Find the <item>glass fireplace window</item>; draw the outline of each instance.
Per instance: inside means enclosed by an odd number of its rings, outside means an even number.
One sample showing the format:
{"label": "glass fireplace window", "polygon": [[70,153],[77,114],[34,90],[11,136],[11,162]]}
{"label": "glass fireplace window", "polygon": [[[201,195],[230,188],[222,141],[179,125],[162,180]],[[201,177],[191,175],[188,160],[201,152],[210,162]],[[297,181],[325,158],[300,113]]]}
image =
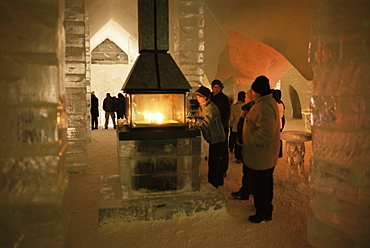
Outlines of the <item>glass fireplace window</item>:
{"label": "glass fireplace window", "polygon": [[131,97],[130,107],[131,109],[131,127],[135,128],[144,127],[165,127],[175,127],[182,126],[186,125],[185,118],[185,94],[132,94]]}

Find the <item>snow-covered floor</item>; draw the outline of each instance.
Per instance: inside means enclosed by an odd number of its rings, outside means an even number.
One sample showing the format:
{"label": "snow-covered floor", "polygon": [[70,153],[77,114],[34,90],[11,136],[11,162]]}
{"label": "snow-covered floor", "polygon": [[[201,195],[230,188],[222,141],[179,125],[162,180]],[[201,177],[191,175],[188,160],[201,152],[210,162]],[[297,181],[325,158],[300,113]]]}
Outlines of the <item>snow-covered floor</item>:
{"label": "snow-covered floor", "polygon": [[[70,210],[71,218],[67,246],[73,248],[127,248],[132,248],[195,247],[211,248],[226,247],[247,247],[260,248],[271,247],[292,248],[309,247],[307,240],[307,218],[311,214],[310,201],[312,192],[306,179],[297,183],[287,180],[288,169],[286,155],[278,161],[274,175],[275,184],[273,206],[274,204],[273,220],[257,224],[251,223],[247,220],[248,216],[254,214],[253,197],[246,201],[236,200],[230,196],[231,192],[238,190],[241,184],[242,166],[234,162],[234,156],[230,152],[230,160],[229,169],[224,186],[217,189],[227,197],[226,209],[197,214],[190,217],[183,217],[171,220],[137,221],[126,223],[120,223],[106,224],[99,227],[98,221],[99,187],[100,176],[118,175],[117,137],[114,129],[100,129],[91,131],[91,141],[88,145],[88,152],[89,160],[87,173],[70,175]],[[304,125],[303,120],[293,120],[287,120],[285,131],[292,130],[304,131]],[[312,153],[312,143],[307,141],[306,146],[305,165],[307,172],[309,168],[309,159]],[[205,181],[207,170],[207,162],[203,161],[201,165],[202,176]]]}

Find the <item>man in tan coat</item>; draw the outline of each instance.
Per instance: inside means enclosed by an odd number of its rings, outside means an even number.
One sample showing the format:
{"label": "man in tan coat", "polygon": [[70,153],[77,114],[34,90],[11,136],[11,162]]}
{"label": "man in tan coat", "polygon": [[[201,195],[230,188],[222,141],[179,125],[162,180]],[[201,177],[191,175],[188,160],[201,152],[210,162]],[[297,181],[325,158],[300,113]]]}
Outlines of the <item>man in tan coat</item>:
{"label": "man in tan coat", "polygon": [[243,161],[246,166],[247,172],[252,176],[252,184],[256,214],[249,217],[249,221],[255,223],[272,220],[272,212],[273,208],[272,204],[273,194],[273,173],[278,157],[280,144],[279,119],[279,114],[276,102],[272,96],[268,79],[264,76],[260,76],[255,79],[251,86],[252,92],[255,102],[245,119],[243,130],[243,142],[242,155]]}

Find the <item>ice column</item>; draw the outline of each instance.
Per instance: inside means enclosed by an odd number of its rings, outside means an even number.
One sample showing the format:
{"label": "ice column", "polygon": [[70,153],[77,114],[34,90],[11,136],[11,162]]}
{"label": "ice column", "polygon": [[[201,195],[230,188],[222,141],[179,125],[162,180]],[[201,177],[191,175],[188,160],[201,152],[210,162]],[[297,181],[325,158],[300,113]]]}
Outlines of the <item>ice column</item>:
{"label": "ice column", "polygon": [[64,85],[65,35],[63,26],[64,6],[64,1],[46,0],[23,1],[19,0],[0,0],[0,83],[2,92],[0,99],[0,111],[1,115],[0,130],[0,247],[64,247],[65,236],[67,221],[65,202],[68,185],[68,176],[65,170],[65,164],[67,141],[67,118],[65,112],[65,98]]}
{"label": "ice column", "polygon": [[204,66],[204,4],[202,0],[193,0],[177,1],[179,0],[175,1],[174,0],[176,17],[174,23],[174,37],[175,51],[174,58],[177,63],[178,64],[189,83],[193,88],[203,84]]}
{"label": "ice column", "polygon": [[312,109],[313,159],[310,174],[310,183],[314,191],[314,196],[311,202],[313,214],[309,219],[308,230],[308,239],[313,247],[370,247],[370,157],[370,89],[369,58],[370,30],[369,5],[367,1],[358,0],[354,1],[340,0],[336,1],[322,0],[313,0],[313,22],[310,53],[310,60],[314,70]]}
{"label": "ice column", "polygon": [[88,130],[90,130],[90,125],[89,119],[88,102],[90,98],[87,94],[87,85],[89,84],[86,78],[86,72],[88,68],[86,61],[85,24],[84,0],[66,0],[65,3],[66,8],[65,13],[66,51],[66,111],[68,115],[68,136],[67,171],[70,173],[78,173],[87,171],[87,156]]}
{"label": "ice column", "polygon": [[92,126],[91,121],[91,116],[90,112],[91,104],[91,58],[90,37],[90,26],[89,17],[85,15],[85,52],[86,60],[85,58],[86,66],[85,77],[87,94],[86,97],[87,106],[86,113],[86,117],[87,137],[87,141],[91,143],[91,131],[90,127]]}

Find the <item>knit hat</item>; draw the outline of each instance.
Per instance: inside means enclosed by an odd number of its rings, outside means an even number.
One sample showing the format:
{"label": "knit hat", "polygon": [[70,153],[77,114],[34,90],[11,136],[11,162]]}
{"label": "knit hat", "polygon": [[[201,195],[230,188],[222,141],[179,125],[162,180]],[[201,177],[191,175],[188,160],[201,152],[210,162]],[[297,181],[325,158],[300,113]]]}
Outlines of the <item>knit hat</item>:
{"label": "knit hat", "polygon": [[210,89],[207,88],[203,86],[200,86],[198,90],[197,89],[196,94],[199,94],[207,98],[209,97],[211,93]]}
{"label": "knit hat", "polygon": [[213,88],[214,85],[218,85],[222,88],[224,88],[224,86],[222,82],[220,80],[217,79],[213,80],[212,84],[211,84]]}
{"label": "knit hat", "polygon": [[263,76],[258,76],[254,81],[251,86],[252,90],[253,90],[257,93],[263,95],[261,96],[271,93],[269,82],[269,80],[267,77]]}

